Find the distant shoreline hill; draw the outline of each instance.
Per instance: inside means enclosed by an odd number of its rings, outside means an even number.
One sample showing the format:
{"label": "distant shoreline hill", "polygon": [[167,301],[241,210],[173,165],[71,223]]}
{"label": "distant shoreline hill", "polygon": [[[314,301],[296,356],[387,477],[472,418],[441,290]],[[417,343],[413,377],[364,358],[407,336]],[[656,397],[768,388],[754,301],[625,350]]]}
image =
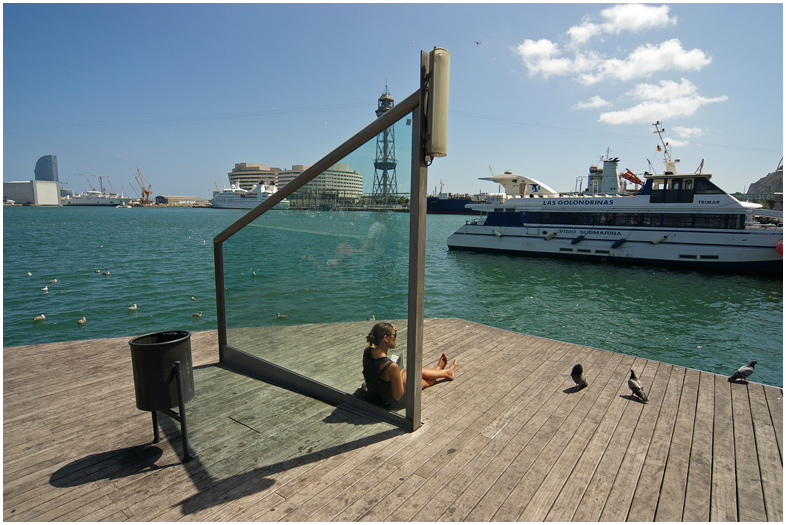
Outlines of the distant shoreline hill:
{"label": "distant shoreline hill", "polygon": [[781,162],[776,170],[770,173],[756,182],[750,185],[747,191],[748,194],[764,194],[783,193],[783,167]]}

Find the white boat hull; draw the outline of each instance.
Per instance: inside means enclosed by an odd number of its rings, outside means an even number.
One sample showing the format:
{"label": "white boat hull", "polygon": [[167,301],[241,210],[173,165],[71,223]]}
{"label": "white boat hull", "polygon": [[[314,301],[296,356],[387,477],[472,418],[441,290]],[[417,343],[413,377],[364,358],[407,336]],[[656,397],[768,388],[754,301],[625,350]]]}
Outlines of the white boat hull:
{"label": "white boat hull", "polygon": [[449,249],[556,257],[638,264],[654,264],[670,266],[699,267],[722,270],[782,272],[783,258],[776,248],[782,237],[782,230],[726,230],[684,231],[676,229],[627,229],[623,228],[548,226],[533,225],[525,227],[487,226],[469,223],[461,227],[447,239]]}
{"label": "white boat hull", "polygon": [[[211,202],[213,208],[226,209],[252,209],[266,200],[267,199],[242,199],[232,200],[216,199],[214,198]],[[289,209],[289,201],[284,200],[275,205],[273,209],[281,210],[285,210]]]}

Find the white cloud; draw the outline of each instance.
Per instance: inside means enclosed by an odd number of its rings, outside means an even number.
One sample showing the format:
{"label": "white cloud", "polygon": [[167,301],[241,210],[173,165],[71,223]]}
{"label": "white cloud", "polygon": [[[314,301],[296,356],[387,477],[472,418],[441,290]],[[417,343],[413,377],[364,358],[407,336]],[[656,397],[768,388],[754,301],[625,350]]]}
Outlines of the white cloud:
{"label": "white cloud", "polygon": [[580,102],[576,104],[575,109],[587,109],[594,108],[605,107],[610,105],[610,103],[599,96],[594,96],[586,101]]}
{"label": "white cloud", "polygon": [[575,51],[572,58],[563,56],[558,45],[546,39],[534,40],[526,39],[516,48],[531,76],[541,76],[547,78],[553,75],[574,75],[579,82],[586,85],[592,85],[605,80],[617,80],[628,81],[638,78],[648,77],[657,72],[673,70],[686,71],[698,71],[711,63],[712,59],[699,49],[686,51],[679,40],[673,39],[657,45],[647,44],[638,47],[625,58],[604,58],[593,51]]}
{"label": "white cloud", "polygon": [[661,81],[658,85],[648,84],[638,84],[627,95],[642,101],[638,104],[625,110],[602,113],[598,121],[610,124],[624,124],[650,122],[669,119],[675,117],[691,116],[702,106],[707,104],[721,102],[728,100],[727,96],[709,98],[699,95],[698,90],[695,85],[688,80],[683,78],[679,84],[673,81]]}
{"label": "white cloud", "polygon": [[674,126],[670,128],[680,137],[683,138],[689,138],[700,137],[703,135],[703,131],[699,128],[689,128],[681,126]]}
{"label": "white cloud", "polygon": [[665,5],[657,7],[651,5],[637,4],[620,4],[601,10],[601,16],[606,20],[602,25],[604,32],[618,34],[624,31],[638,32],[649,29],[662,28],[676,23],[676,18],[669,17],[669,7]]}
{"label": "white cloud", "polygon": [[699,49],[688,51],[684,50],[680,41],[675,38],[657,45],[645,44],[637,48],[624,60],[612,59],[603,62],[601,66],[601,75],[626,81],[642,77],[647,77],[656,72],[672,70],[689,71],[697,71],[710,64],[712,59]]}
{"label": "white cloud", "polygon": [[592,22],[589,17],[584,17],[581,23],[568,29],[567,34],[570,39],[569,48],[573,49],[584,45],[594,36],[601,37],[605,34],[618,35],[625,31],[640,32],[649,29],[662,28],[676,23],[676,18],[669,17],[669,7],[665,5],[658,7],[640,4],[622,4],[603,9],[600,14],[604,21],[600,23]]}

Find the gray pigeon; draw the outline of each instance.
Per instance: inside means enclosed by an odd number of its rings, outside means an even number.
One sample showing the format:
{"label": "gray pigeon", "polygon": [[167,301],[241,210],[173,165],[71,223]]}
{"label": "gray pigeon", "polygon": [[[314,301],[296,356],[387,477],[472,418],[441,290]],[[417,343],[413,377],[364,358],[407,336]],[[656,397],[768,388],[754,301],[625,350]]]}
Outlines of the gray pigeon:
{"label": "gray pigeon", "polygon": [[632,392],[633,396],[638,398],[645,403],[647,403],[648,399],[646,394],[643,389],[642,385],[636,376],[633,370],[631,370],[630,377],[628,381],[628,385]]}
{"label": "gray pigeon", "polygon": [[747,378],[752,375],[754,371],[754,366],[758,363],[754,359],[750,364],[741,367],[731,376],[728,379],[729,382],[736,382],[738,379],[744,383],[748,383]]}
{"label": "gray pigeon", "polygon": [[587,382],[583,375],[583,368],[581,364],[576,364],[573,368],[571,374],[572,379],[576,385],[573,391],[577,391],[588,386]]}

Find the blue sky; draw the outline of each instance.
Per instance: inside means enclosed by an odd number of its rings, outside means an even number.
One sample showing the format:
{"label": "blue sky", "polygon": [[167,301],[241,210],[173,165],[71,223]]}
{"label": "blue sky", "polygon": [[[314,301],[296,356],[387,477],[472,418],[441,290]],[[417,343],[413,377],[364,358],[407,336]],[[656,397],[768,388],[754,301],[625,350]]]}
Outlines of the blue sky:
{"label": "blue sky", "polygon": [[[227,174],[237,162],[261,163],[282,168],[313,163],[374,119],[377,100],[386,87],[398,102],[417,89],[420,51],[442,46],[451,52],[448,157],[434,160],[429,173],[430,192],[443,181],[447,192],[497,191],[495,186],[476,179],[509,170],[531,176],[558,190],[570,191],[607,150],[636,174],[663,164],[651,123],[661,119],[683,171],[694,172],[703,158],[717,185],[738,192],[775,169],[783,154],[783,4],[300,4],[4,4],[3,8],[3,180],[31,180],[36,160],[42,155],[57,154],[61,179],[78,192],[88,187],[84,175],[108,176],[114,190],[130,193],[137,166],[153,187],[153,194],[210,196],[212,189],[227,185]],[[397,130],[398,159],[408,155],[409,137]],[[408,189],[407,160],[399,171],[399,189]]]}

